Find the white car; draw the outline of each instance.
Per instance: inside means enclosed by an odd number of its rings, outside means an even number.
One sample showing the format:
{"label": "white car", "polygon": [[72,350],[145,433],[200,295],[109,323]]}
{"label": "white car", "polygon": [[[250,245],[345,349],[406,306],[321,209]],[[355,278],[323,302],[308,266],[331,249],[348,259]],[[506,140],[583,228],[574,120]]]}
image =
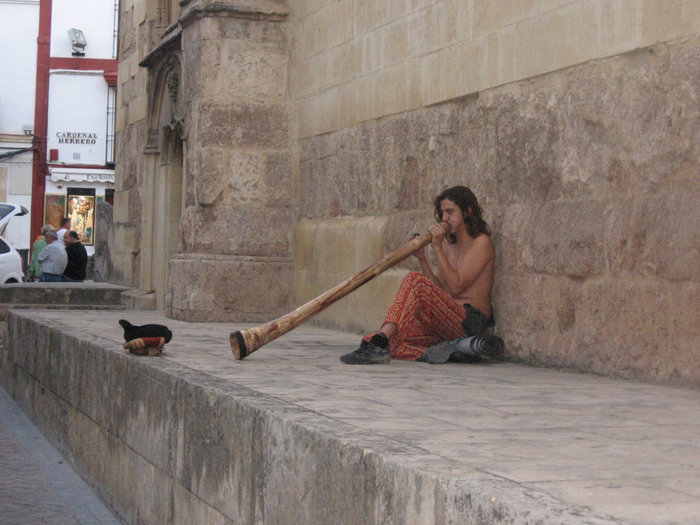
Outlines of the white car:
{"label": "white car", "polygon": [[26,215],[29,211],[23,206],[7,203],[0,203],[0,284],[17,282],[23,282],[24,278],[22,260],[20,254],[5,240],[4,235],[7,225],[12,217]]}

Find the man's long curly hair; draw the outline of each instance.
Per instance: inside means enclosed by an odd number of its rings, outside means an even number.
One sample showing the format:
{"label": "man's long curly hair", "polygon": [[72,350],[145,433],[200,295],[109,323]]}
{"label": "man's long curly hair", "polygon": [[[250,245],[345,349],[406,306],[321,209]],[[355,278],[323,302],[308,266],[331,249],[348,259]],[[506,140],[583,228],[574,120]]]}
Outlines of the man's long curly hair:
{"label": "man's long curly hair", "polygon": [[[455,186],[445,190],[434,199],[435,217],[437,222],[442,222],[442,216],[440,207],[441,203],[444,199],[448,199],[455,203],[461,210],[468,233],[472,237],[476,237],[481,233],[491,236],[491,229],[482,217],[483,211],[474,194],[468,187],[462,186]],[[456,237],[452,234],[447,235],[448,242],[453,243],[456,241]]]}

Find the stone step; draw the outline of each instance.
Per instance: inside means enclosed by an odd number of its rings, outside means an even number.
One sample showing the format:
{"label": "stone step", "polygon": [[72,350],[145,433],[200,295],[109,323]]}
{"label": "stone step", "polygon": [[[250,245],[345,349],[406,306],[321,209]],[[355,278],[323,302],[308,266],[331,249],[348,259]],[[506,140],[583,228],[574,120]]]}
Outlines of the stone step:
{"label": "stone step", "polygon": [[94,305],[74,304],[0,304],[0,322],[6,322],[7,320],[9,310],[27,309],[36,310],[41,310],[43,309],[56,310],[60,309],[65,310],[126,310],[128,307],[122,304],[116,305],[108,305],[100,304]]}
{"label": "stone step", "polygon": [[80,283],[21,283],[5,284],[0,287],[0,304],[74,305],[123,305],[122,294],[131,288],[107,283],[97,283],[88,281]]}

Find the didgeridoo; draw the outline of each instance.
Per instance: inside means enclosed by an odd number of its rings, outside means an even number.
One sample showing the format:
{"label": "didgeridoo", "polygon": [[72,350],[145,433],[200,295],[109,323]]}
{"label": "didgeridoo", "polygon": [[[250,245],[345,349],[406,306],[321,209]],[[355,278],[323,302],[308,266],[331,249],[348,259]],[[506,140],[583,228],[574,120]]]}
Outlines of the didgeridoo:
{"label": "didgeridoo", "polygon": [[[230,333],[230,342],[233,353],[236,359],[241,360],[271,341],[277,338],[303,323],[308,319],[367,282],[404,259],[431,242],[432,234],[428,231],[413,238],[405,244],[389,253],[370,266],[289,313],[275,320],[253,328]],[[447,233],[447,223],[440,223]]]}

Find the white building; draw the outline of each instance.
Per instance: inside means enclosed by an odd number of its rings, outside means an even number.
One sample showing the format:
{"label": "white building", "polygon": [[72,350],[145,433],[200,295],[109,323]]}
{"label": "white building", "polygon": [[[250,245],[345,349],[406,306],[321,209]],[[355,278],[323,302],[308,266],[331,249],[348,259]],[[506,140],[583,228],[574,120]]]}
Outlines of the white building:
{"label": "white building", "polygon": [[[39,21],[39,0],[0,0],[0,201],[14,203],[31,208],[34,113],[36,81],[37,45]],[[20,251],[28,249],[30,244],[30,215],[14,218],[8,226],[4,237]]]}
{"label": "white building", "polygon": [[114,169],[114,113],[116,102],[118,0],[65,0],[49,2],[45,0],[0,0],[0,60],[0,138],[1,154],[35,146],[37,151],[20,153],[0,160],[0,199],[26,206],[32,214],[13,222],[6,236],[20,250],[29,248],[42,225],[47,222],[59,229],[62,217],[70,217],[89,253],[93,253],[96,204],[102,199],[111,201],[113,195]]}

